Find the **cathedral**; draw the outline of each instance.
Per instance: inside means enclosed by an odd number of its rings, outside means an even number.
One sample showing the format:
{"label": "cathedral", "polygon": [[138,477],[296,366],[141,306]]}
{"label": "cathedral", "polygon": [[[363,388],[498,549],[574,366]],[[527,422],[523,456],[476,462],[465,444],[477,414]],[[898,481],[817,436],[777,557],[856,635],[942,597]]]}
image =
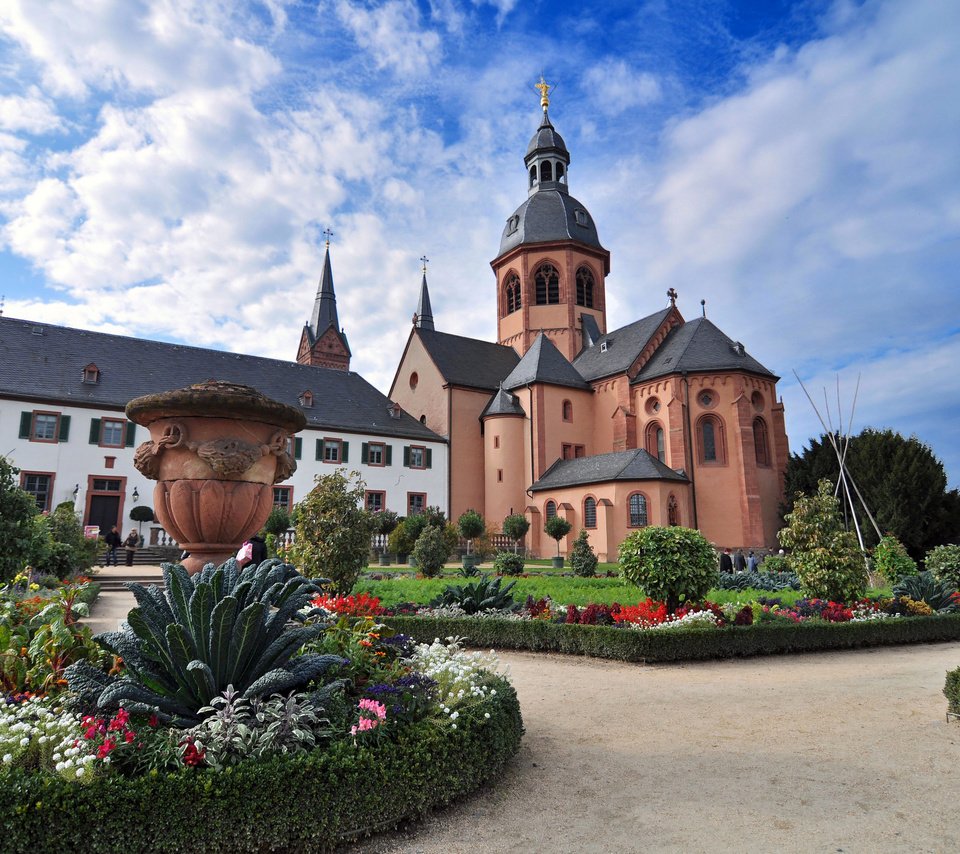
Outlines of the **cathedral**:
{"label": "cathedral", "polygon": [[[572,524],[571,533],[560,544],[561,553],[569,553],[574,538],[584,528],[600,560],[615,560],[619,543],[633,530],[648,525],[680,525],[696,528],[719,547],[774,548],[788,452],[783,406],[776,393],[777,377],[705,317],[684,320],[671,287],[667,307],[618,328],[608,329],[605,283],[611,259],[588,209],[569,192],[570,152],[548,116],[548,88],[540,81],[542,117],[523,158],[527,197],[506,222],[492,267],[496,281],[497,343],[445,333],[436,327],[424,272],[413,325],[388,397],[449,442],[449,506],[452,519],[472,507],[497,528],[507,514],[523,513],[531,523],[526,544],[529,554],[550,556],[556,544],[542,532],[547,517],[559,514]],[[348,352],[345,341],[330,335],[330,350]],[[304,337],[303,349],[320,344]]]}

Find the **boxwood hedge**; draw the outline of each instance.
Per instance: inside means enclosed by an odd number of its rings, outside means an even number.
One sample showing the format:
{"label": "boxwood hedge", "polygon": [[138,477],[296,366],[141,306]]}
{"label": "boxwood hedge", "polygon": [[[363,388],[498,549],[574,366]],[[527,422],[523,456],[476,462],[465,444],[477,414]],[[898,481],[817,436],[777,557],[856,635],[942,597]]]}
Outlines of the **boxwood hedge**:
{"label": "boxwood hedge", "polygon": [[607,626],[553,623],[548,621],[461,617],[457,618],[383,617],[391,627],[422,642],[453,636],[465,637],[470,646],[577,654],[628,661],[662,662],[818,651],[911,643],[960,640],[960,613],[860,622],[763,622],[748,626],[712,627],[638,631]]}
{"label": "boxwood hedge", "polygon": [[147,851],[166,852],[329,850],[340,843],[392,826],[466,794],[499,775],[508,759],[518,750],[523,729],[516,693],[505,680],[497,680],[497,695],[461,712],[456,730],[427,721],[402,729],[395,739],[358,747],[348,741],[298,758],[277,757],[264,762],[247,762],[221,772],[192,770],[133,778],[110,776],[79,785],[55,776],[16,769],[0,774],[0,818],[4,832],[3,850],[41,852],[80,850],[87,852]]}

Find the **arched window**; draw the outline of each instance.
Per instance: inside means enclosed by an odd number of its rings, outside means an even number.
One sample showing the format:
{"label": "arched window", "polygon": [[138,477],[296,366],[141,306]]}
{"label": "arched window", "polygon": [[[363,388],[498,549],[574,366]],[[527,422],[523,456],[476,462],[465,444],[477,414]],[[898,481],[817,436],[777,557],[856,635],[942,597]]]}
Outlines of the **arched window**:
{"label": "arched window", "polygon": [[643,494],[639,493],[635,493],[629,496],[629,527],[643,527],[648,526],[647,499]]}
{"label": "arched window", "polygon": [[521,290],[519,277],[515,274],[511,274],[506,280],[504,285],[505,307],[505,314],[513,313],[521,308]]}
{"label": "arched window", "polygon": [[544,263],[536,270],[535,278],[536,305],[559,304],[559,273],[552,264]]}
{"label": "arched window", "polygon": [[699,462],[707,464],[726,464],[726,457],[725,438],[723,424],[720,418],[714,415],[710,415],[699,419],[697,431]]}
{"label": "arched window", "polygon": [[566,422],[572,422],[573,418],[573,409],[572,402],[568,400],[564,400],[562,403],[562,420]]}
{"label": "arched window", "polygon": [[758,417],[753,420],[753,429],[756,460],[758,466],[769,466],[770,462],[768,438],[768,432],[765,422],[762,418]]}
{"label": "arched window", "polygon": [[675,496],[671,494],[668,499],[667,511],[668,523],[669,526],[680,526],[680,521],[679,510],[678,503]]}
{"label": "arched window", "polygon": [[596,528],[597,523],[596,500],[592,497],[587,497],[584,501],[583,510],[584,528]]}
{"label": "arched window", "polygon": [[545,515],[546,519],[550,519],[557,515],[557,504],[552,500],[548,500],[545,506]]}
{"label": "arched window", "polygon": [[561,183],[565,183],[565,178],[564,167],[562,163],[556,163],[556,180]]}
{"label": "arched window", "polygon": [[551,161],[544,161],[541,165],[540,172],[541,182],[553,181]]}
{"label": "arched window", "polygon": [[537,170],[536,165],[532,165],[530,169],[530,186],[532,187],[537,184]]}
{"label": "arched window", "polygon": [[647,426],[645,444],[646,450],[660,461],[665,463],[665,436],[664,431],[659,422],[653,421]]}
{"label": "arched window", "polygon": [[576,301],[578,305],[590,308],[594,308],[594,278],[591,270],[587,267],[580,267],[576,273]]}

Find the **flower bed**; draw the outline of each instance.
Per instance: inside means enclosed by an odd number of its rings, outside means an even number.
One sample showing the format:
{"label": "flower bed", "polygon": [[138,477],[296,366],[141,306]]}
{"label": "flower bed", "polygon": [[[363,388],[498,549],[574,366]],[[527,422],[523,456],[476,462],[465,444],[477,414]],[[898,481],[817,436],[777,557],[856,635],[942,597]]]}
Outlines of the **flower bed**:
{"label": "flower bed", "polygon": [[375,620],[376,603],[364,598],[323,596],[321,586],[275,560],[240,571],[232,561],[190,577],[180,566],[164,566],[166,593],[130,584],[138,602],[123,629],[98,636],[90,655],[73,663],[42,697],[9,692],[0,713],[0,815],[8,832],[6,845],[16,850],[57,851],[82,841],[83,850],[326,850],[345,840],[416,815],[469,791],[497,773],[518,748],[523,724],[514,690],[497,671],[494,655],[464,651],[456,638],[417,645]]}

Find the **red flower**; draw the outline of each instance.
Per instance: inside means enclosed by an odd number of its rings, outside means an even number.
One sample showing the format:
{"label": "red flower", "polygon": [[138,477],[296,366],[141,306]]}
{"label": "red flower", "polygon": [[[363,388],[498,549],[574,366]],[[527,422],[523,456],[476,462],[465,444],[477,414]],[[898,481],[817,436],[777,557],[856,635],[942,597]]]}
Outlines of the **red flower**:
{"label": "red flower", "polygon": [[127,730],[124,736],[126,743],[130,743],[134,740],[135,736],[135,732],[131,730]]}
{"label": "red flower", "polygon": [[152,714],[149,719],[148,724],[150,727],[155,728],[159,725],[159,720],[157,714]]}

